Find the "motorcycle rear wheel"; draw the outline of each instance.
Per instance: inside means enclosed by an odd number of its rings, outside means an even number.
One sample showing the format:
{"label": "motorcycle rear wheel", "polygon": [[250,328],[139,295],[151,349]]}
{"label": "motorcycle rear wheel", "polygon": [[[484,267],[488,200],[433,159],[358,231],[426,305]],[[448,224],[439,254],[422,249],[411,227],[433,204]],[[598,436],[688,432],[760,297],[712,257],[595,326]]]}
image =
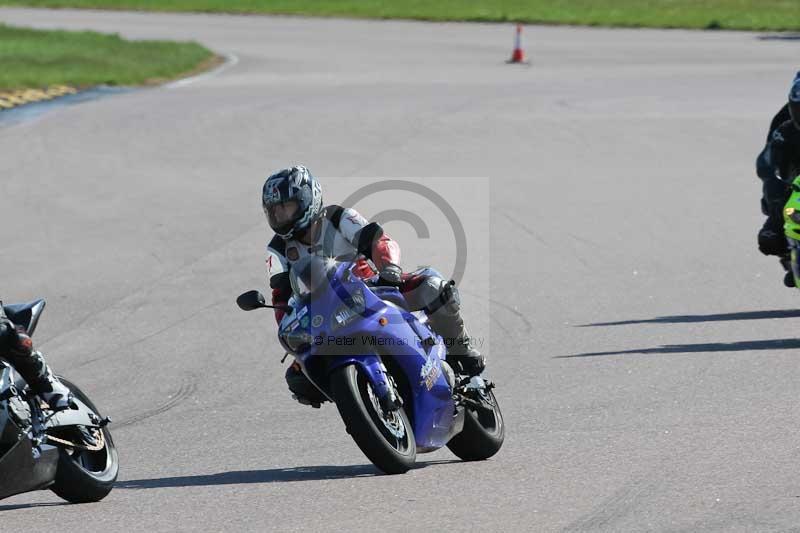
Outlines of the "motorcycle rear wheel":
{"label": "motorcycle rear wheel", "polygon": [[[59,461],[55,480],[50,489],[58,496],[72,503],[86,503],[99,501],[106,497],[112,489],[117,478],[119,469],[118,454],[108,427],[103,427],[102,431],[105,443],[104,449],[94,452],[79,449],[68,450],[63,448],[59,449]],[[88,406],[96,414],[100,417],[100,413],[88,397],[75,385],[64,378],[60,378],[61,382],[69,388],[75,397]]]}
{"label": "motorcycle rear wheel", "polygon": [[375,396],[369,381],[355,365],[349,365],[338,369],[332,374],[330,382],[336,404],[348,432],[362,451],[372,463],[386,474],[399,474],[407,472],[415,463],[416,455],[416,446],[413,431],[407,416],[402,407],[392,411],[384,411]]}

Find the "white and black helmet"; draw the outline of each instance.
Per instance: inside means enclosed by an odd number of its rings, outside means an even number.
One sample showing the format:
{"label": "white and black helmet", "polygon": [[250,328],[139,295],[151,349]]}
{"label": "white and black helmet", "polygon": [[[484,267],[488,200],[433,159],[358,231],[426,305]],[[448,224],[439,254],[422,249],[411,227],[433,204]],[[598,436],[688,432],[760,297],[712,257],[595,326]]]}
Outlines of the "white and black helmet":
{"label": "white and black helmet", "polygon": [[800,71],[796,75],[790,90],[788,98],[788,108],[795,126],[800,130]]}
{"label": "white and black helmet", "polygon": [[321,186],[314,176],[303,166],[298,165],[276,172],[267,179],[263,187],[262,196],[262,205],[270,226],[275,233],[285,239],[289,239],[306,229],[321,216],[323,210]]}

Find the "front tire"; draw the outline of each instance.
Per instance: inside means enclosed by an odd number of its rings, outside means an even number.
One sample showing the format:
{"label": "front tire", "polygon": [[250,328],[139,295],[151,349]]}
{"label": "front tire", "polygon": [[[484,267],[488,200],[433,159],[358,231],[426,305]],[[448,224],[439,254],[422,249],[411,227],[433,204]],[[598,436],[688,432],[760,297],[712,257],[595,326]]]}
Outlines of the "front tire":
{"label": "front tire", "polygon": [[[50,488],[58,496],[72,503],[86,503],[100,501],[110,493],[117,478],[119,469],[118,456],[110,431],[107,426],[101,429],[106,444],[100,451],[92,451],[74,449],[70,450],[59,448],[59,462],[55,481]],[[59,378],[61,382],[69,388],[75,397],[85,404],[100,417],[100,413],[88,397],[74,384],[63,378]]]}
{"label": "front tire", "polygon": [[375,397],[369,381],[356,365],[349,365],[335,370],[331,377],[330,383],[335,402],[348,432],[362,451],[373,464],[387,474],[398,474],[407,472],[414,465],[416,457],[416,446],[413,432],[407,416],[402,407],[394,411],[384,411]]}
{"label": "front tire", "polygon": [[447,446],[456,456],[465,461],[476,461],[488,459],[497,453],[503,445],[504,439],[504,421],[494,394],[490,389],[482,393],[485,405],[491,406],[491,409],[477,409],[470,407],[466,408],[463,430],[449,441]]}

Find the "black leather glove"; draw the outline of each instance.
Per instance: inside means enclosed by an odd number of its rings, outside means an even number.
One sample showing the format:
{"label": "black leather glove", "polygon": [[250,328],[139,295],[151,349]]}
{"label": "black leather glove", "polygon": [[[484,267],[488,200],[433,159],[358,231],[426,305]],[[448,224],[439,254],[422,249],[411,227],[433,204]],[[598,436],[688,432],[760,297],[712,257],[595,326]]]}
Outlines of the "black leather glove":
{"label": "black leather glove", "polygon": [[0,319],[0,339],[1,339],[7,335],[8,331],[12,326],[10,320],[3,318],[4,319]]}
{"label": "black leather glove", "polygon": [[762,228],[758,234],[758,246],[762,254],[780,256],[787,254],[789,252],[786,238],[783,232],[778,232],[768,228]]}
{"label": "black leather glove", "polygon": [[397,265],[390,263],[383,267],[379,274],[378,285],[385,286],[399,286],[402,282],[402,269]]}

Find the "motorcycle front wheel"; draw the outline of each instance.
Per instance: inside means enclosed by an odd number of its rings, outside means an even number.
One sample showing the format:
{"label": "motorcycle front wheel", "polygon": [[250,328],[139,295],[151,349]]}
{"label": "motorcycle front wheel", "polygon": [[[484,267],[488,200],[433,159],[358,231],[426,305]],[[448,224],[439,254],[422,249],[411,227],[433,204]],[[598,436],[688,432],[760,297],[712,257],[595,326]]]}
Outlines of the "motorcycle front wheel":
{"label": "motorcycle front wheel", "polygon": [[[119,469],[118,455],[110,432],[107,426],[101,429],[104,445],[100,450],[95,451],[83,450],[75,448],[60,448],[56,479],[50,488],[58,496],[72,503],[84,503],[100,501],[108,495],[112,489],[117,478]],[[87,396],[75,385],[63,378],[59,378],[61,382],[69,388],[75,397],[86,405],[97,415],[101,416],[99,411]]]}
{"label": "motorcycle front wheel", "polygon": [[338,409],[348,432],[362,451],[373,464],[386,474],[398,474],[407,472],[415,463],[416,455],[416,447],[414,435],[407,416],[402,407],[395,410],[384,410],[374,392],[371,383],[358,369],[356,365],[349,365],[335,370],[331,377],[331,389]]}

